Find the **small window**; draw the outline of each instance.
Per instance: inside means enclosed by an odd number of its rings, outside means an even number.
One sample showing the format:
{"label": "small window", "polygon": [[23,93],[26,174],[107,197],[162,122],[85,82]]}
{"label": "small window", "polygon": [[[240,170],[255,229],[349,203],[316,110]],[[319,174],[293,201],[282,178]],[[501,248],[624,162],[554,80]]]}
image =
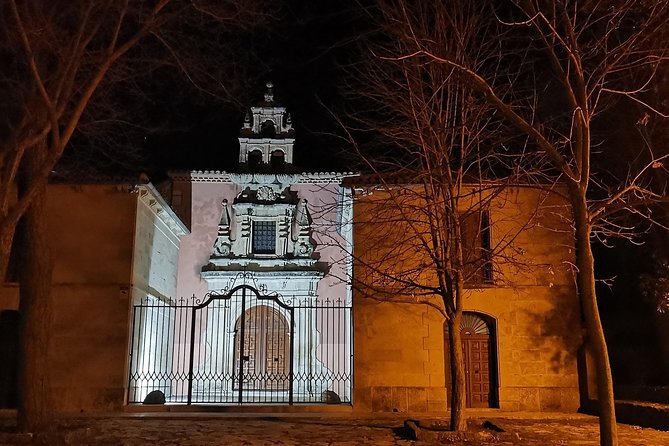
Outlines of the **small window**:
{"label": "small window", "polygon": [[285,157],[284,152],[280,150],[277,150],[271,153],[271,166],[272,172],[277,173],[283,173],[284,171]]}
{"label": "small window", "polygon": [[258,150],[252,150],[248,155],[248,167],[250,172],[259,172],[262,164],[262,152]]}
{"label": "small window", "polygon": [[252,252],[255,254],[275,254],[276,250],[276,222],[272,221],[253,221],[252,248]]}
{"label": "small window", "polygon": [[465,279],[468,285],[476,285],[492,283],[493,279],[493,274],[491,254],[491,233],[490,216],[488,211],[483,211],[465,215],[461,222],[461,226],[462,242]]}

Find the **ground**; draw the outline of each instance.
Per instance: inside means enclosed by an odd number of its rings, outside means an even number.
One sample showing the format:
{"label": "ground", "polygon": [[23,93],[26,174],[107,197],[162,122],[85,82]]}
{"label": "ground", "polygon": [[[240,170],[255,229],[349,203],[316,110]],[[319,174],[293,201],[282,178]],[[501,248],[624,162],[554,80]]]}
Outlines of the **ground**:
{"label": "ground", "polygon": [[[57,424],[57,431],[44,437],[12,433],[13,418],[2,418],[3,427],[0,433],[0,445],[29,444],[60,445],[119,446],[159,445],[164,446],[263,445],[367,445],[371,446],[444,444],[434,441],[414,441],[406,438],[403,427],[406,416],[389,416],[378,418],[353,417],[349,414],[307,415],[303,414],[274,416],[215,414],[131,414],[133,415],[60,419]],[[506,430],[498,441],[471,441],[450,443],[470,446],[494,444],[499,445],[598,445],[598,426],[596,417],[577,414],[545,414],[484,412],[472,414],[470,424],[479,426],[486,420]],[[669,432],[619,424],[620,445],[629,446],[642,445],[651,446],[669,445]]]}

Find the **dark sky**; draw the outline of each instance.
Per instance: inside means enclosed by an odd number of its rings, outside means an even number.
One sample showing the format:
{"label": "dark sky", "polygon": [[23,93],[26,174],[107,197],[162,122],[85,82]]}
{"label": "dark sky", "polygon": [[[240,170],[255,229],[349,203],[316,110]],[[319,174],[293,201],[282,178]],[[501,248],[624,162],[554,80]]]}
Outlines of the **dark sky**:
{"label": "dark sky", "polygon": [[307,170],[325,171],[347,169],[347,164],[341,156],[346,144],[335,135],[341,131],[330,113],[337,113],[340,100],[339,90],[342,74],[341,64],[354,49],[355,36],[364,31],[365,23],[357,2],[311,2],[289,1],[284,3],[282,13],[269,24],[253,31],[249,39],[249,50],[257,53],[258,63],[247,69],[252,73],[250,77],[236,81],[244,91],[238,92],[235,105],[206,95],[199,95],[191,101],[182,97],[177,104],[169,103],[159,105],[167,109],[179,108],[176,117],[165,111],[165,120],[176,129],[148,134],[144,145],[149,155],[145,167],[155,175],[167,169],[186,169],[235,170],[238,154],[237,136],[243,120],[243,106],[252,106],[262,100],[266,82],[271,80],[275,85],[275,99],[291,113],[296,131],[295,164]]}

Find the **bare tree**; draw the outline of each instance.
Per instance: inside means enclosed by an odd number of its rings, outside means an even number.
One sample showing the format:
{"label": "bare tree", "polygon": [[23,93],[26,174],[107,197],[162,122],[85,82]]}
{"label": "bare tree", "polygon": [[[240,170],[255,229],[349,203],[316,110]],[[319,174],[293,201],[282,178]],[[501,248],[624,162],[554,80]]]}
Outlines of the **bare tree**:
{"label": "bare tree", "polygon": [[660,113],[644,101],[644,93],[653,82],[656,69],[667,58],[663,47],[669,11],[665,1],[624,0],[579,2],[531,0],[505,2],[495,9],[502,31],[491,28],[486,38],[499,43],[500,63],[495,66],[467,66],[432,42],[430,36],[424,35],[408,12],[411,8],[410,2],[399,0],[392,5],[405,13],[401,19],[412,31],[405,36],[409,49],[395,55],[400,61],[427,57],[457,71],[471,89],[493,107],[528,140],[528,148],[545,161],[549,169],[543,171],[565,184],[573,217],[577,250],[575,269],[588,346],[594,355],[600,420],[601,445],[618,444],[612,382],[607,349],[597,305],[592,241],[597,238],[634,237],[638,228],[623,217],[631,213],[652,220],[651,205],[665,199],[664,188],[652,190],[646,178],[649,174],[664,170],[664,156],[640,144],[637,159],[627,161],[626,176],[615,175],[602,161],[615,155],[615,143],[596,131],[595,124],[602,119],[606,119],[612,96],[626,99],[643,106],[650,113]]}
{"label": "bare tree", "polygon": [[[499,213],[491,218],[491,209],[502,207],[518,178],[506,158],[495,150],[501,129],[493,108],[470,91],[456,70],[429,57],[395,58],[396,54],[406,54],[413,45],[412,37],[419,33],[465,67],[485,63],[492,43],[479,40],[487,21],[477,14],[474,2],[457,2],[451,10],[430,1],[414,4],[407,19],[389,2],[379,2],[380,31],[363,50],[372,57],[349,68],[351,109],[345,124],[364,170],[371,173],[355,181],[363,192],[357,199],[354,287],[365,297],[390,302],[430,305],[444,316],[448,330],[450,382],[450,428],[457,431],[466,430],[466,400],[464,362],[460,330],[465,298],[473,289],[505,281],[504,271],[530,268],[522,263],[514,242],[521,231],[536,223],[534,211],[512,223],[503,224]],[[498,223],[495,239],[491,239],[491,226]]]}
{"label": "bare tree", "polygon": [[[121,63],[130,56],[144,65],[140,69],[154,70],[161,66],[175,63],[198,88],[197,80],[208,74],[201,69],[194,73],[193,52],[179,51],[178,41],[193,42],[189,35],[200,33],[196,26],[206,27],[211,21],[237,28],[254,23],[264,16],[258,2],[243,3],[233,0],[222,2],[190,2],[178,0],[157,0],[150,3],[126,0],[91,0],[80,2],[34,0],[25,2],[8,1],[2,5],[1,54],[5,63],[0,78],[3,118],[0,124],[0,195],[0,272],[5,273],[10,244],[16,224],[34,196],[47,180],[52,170],[77,131],[83,117],[91,105],[96,105],[101,112],[111,114],[112,110],[103,110],[95,100],[100,94],[99,89],[115,79],[129,79],[140,68],[137,63],[130,67]],[[47,154],[33,173],[30,188],[17,197],[15,185],[21,162],[26,152],[41,150]],[[229,85],[216,78],[224,92]],[[206,40],[199,47],[212,46]],[[132,54],[139,46],[142,54]],[[145,43],[149,37],[154,46]]]}
{"label": "bare tree", "polygon": [[[3,68],[0,77],[3,119],[0,124],[0,274],[4,277],[16,228],[23,216],[20,282],[22,292],[20,298],[22,353],[20,379],[19,428],[26,430],[39,430],[48,427],[51,414],[47,368],[44,362],[48,356],[49,323],[51,318],[50,286],[51,270],[45,228],[44,200],[49,176],[71,141],[97,94],[114,75],[122,77],[131,75],[131,71],[115,71],[123,60],[149,38],[165,51],[142,55],[143,59],[155,62],[154,66],[177,54],[169,33],[171,28],[196,34],[198,28],[187,22],[188,18],[197,17],[195,25],[206,26],[207,19],[230,26],[248,25],[260,17],[259,2],[242,2],[234,0],[219,2],[168,0],[141,1],[131,0],[44,1],[40,0],[19,1],[11,0],[0,5],[0,56]],[[178,64],[188,76],[188,71],[179,58],[172,58]]]}

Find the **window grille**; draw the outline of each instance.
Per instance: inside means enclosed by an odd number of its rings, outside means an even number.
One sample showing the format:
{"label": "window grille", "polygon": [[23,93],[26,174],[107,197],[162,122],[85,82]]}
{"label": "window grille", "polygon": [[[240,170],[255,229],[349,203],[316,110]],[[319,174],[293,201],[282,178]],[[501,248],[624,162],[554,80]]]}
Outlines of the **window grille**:
{"label": "window grille", "polygon": [[274,254],[276,251],[276,222],[272,221],[253,221],[252,252],[255,254]]}

